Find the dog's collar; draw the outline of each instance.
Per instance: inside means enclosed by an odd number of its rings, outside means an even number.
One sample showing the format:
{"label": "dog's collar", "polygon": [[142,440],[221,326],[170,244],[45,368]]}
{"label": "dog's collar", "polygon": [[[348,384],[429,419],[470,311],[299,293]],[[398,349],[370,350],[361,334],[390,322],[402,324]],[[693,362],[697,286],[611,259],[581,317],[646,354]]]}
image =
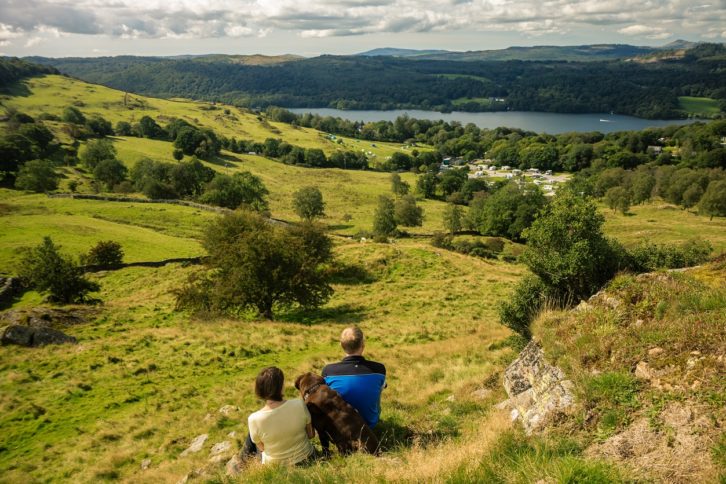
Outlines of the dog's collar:
{"label": "dog's collar", "polygon": [[310,395],[311,394],[319,388],[323,383],[318,383],[308,388],[304,393],[303,399],[306,401]]}

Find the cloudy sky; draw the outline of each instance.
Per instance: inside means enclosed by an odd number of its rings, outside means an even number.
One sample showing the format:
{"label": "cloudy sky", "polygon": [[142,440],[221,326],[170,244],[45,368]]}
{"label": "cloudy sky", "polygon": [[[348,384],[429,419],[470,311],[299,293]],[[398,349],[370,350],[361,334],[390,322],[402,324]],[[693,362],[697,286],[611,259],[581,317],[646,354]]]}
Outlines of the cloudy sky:
{"label": "cloudy sky", "polygon": [[142,55],[167,55],[212,53],[317,55],[322,53],[349,54],[377,47],[433,48],[455,50],[477,50],[502,48],[514,45],[565,45],[593,43],[627,43],[639,45],[661,45],[676,39],[726,42],[726,0],[427,0],[37,0],[0,0],[0,51],[1,55],[88,56],[129,54]]}

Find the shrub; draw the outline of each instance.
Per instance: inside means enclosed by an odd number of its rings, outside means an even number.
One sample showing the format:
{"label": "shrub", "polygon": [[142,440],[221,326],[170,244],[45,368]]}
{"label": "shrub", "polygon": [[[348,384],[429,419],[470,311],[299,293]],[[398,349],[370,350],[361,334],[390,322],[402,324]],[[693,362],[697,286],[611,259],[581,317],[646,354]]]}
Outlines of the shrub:
{"label": "shrub", "polygon": [[527,240],[527,246],[521,258],[533,273],[539,277],[551,293],[564,300],[577,300],[587,298],[602,287],[622,266],[615,244],[605,238],[602,229],[604,219],[593,202],[578,196],[568,190],[562,190],[555,196],[553,201],[547,205],[538,219],[524,233]]}
{"label": "shrub", "polygon": [[500,322],[527,339],[531,338],[530,324],[532,320],[542,307],[547,290],[546,286],[539,277],[532,275],[527,275],[519,282],[509,300],[502,302],[499,306],[499,312]]}
{"label": "shrub", "polygon": [[88,293],[100,290],[98,284],[85,278],[83,272],[75,261],[69,257],[60,254],[59,249],[52,241],[50,237],[44,237],[43,242],[37,247],[25,249],[20,259],[18,273],[25,284],[42,293],[47,292],[50,301],[61,303],[80,303],[89,301]]}
{"label": "shrub", "polygon": [[397,224],[407,227],[421,226],[423,222],[423,208],[418,206],[415,197],[412,195],[403,195],[400,199],[395,201],[395,217]]}
{"label": "shrub", "polygon": [[25,163],[19,170],[15,183],[15,187],[22,190],[26,190],[40,193],[55,190],[58,186],[58,177],[51,162],[47,160],[32,160]]}
{"label": "shrub", "polygon": [[636,271],[651,271],[659,269],[670,269],[688,267],[700,264],[707,261],[713,249],[709,242],[701,239],[692,239],[679,246],[672,244],[659,244],[644,242],[634,248],[630,251],[631,263],[632,269]]}
{"label": "shrub", "polygon": [[116,159],[103,159],[98,162],[93,170],[93,173],[96,180],[105,184],[108,190],[112,190],[114,186],[122,182],[126,177],[127,169],[123,163]]}
{"label": "shrub", "polygon": [[231,176],[220,174],[216,174],[212,180],[207,185],[204,192],[199,199],[200,202],[232,209],[235,209],[243,205],[258,211],[266,211],[268,206],[266,198],[268,191],[262,182],[260,178],[248,172],[240,172]]}
{"label": "shrub", "polygon": [[84,124],[86,120],[84,115],[76,107],[70,106],[65,108],[62,114],[62,118],[61,119],[65,122],[75,124]]}
{"label": "shrub", "polygon": [[97,140],[90,140],[87,145],[85,150],[81,156],[81,160],[86,167],[93,170],[101,160],[115,159],[117,153],[115,148],[109,139],[99,139]]}
{"label": "shrub", "polygon": [[113,241],[100,241],[85,254],[81,259],[81,263],[86,265],[109,266],[117,266],[122,264],[124,252],[120,243]]}
{"label": "shrub", "polygon": [[717,180],[710,182],[705,192],[701,198],[699,205],[699,212],[710,216],[711,220],[715,216],[719,216],[726,217],[726,180]]}

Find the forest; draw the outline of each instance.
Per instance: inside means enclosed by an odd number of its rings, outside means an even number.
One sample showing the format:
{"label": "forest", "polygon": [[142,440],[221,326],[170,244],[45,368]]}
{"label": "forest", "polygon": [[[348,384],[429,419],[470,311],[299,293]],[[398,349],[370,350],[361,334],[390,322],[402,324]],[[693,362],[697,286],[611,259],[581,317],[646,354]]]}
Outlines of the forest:
{"label": "forest", "polygon": [[66,74],[88,81],[131,92],[160,97],[182,97],[223,102],[251,108],[264,108],[271,105],[290,107],[330,107],[342,109],[378,109],[415,108],[443,111],[476,111],[507,110],[570,113],[611,112],[647,118],[678,118],[687,115],[679,106],[679,96],[707,97],[718,100],[722,111],[726,108],[726,93],[722,73],[726,63],[726,48],[721,44],[698,44],[679,58],[645,62],[644,58],[590,62],[542,61],[495,61],[467,62],[386,57],[336,56],[328,55],[265,66],[236,64],[229,56],[182,58],[145,57],[53,58],[30,57],[30,61],[54,67]]}

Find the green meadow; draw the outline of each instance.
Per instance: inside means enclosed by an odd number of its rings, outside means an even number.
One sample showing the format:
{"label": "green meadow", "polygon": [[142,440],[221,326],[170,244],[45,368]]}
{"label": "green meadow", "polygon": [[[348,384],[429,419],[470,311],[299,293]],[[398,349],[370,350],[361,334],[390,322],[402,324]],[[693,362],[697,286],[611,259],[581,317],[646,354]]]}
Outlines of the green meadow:
{"label": "green meadow", "polygon": [[703,97],[682,96],[678,98],[680,109],[690,114],[703,115],[715,115],[720,113],[721,109],[719,108],[718,101],[714,99]]}
{"label": "green meadow", "polygon": [[307,148],[321,148],[328,154],[340,149],[371,152],[376,155],[376,159],[383,159],[395,152],[403,149],[401,145],[394,143],[374,143],[338,136],[335,141],[328,139],[324,133],[308,128],[295,127],[287,124],[269,121],[262,115],[234,107],[187,100],[165,100],[135,95],[61,76],[51,75],[24,81],[24,93],[19,96],[0,96],[5,105],[14,107],[33,116],[45,113],[60,115],[67,106],[74,105],[87,115],[98,114],[115,124],[119,121],[137,122],[144,116],[150,116],[163,125],[171,118],[180,118],[198,126],[207,127],[224,136],[261,142],[268,138],[281,138],[291,144]]}
{"label": "green meadow", "polygon": [[[198,268],[173,264],[158,268],[128,268],[89,275],[100,284],[100,304],[92,307],[88,322],[65,328],[80,344],[30,349],[0,345],[0,482],[178,482],[192,471],[208,466],[210,445],[227,439],[237,450],[245,436],[247,415],[261,406],[252,393],[254,376],[264,366],[277,365],[286,373],[286,397],[296,396],[291,381],[301,372],[318,370],[342,356],[337,339],[344,326],[357,323],[367,335],[367,357],[386,363],[390,377],[382,401],[383,456],[356,455],[289,470],[250,466],[240,479],[255,482],[445,482],[485,481],[492,476],[488,461],[506,467],[510,459],[522,468],[506,482],[608,482],[620,480],[619,471],[583,456],[582,450],[573,445],[551,446],[545,438],[525,446],[521,432],[494,405],[506,397],[501,386],[502,372],[523,343],[498,322],[497,309],[527,270],[520,264],[472,257],[432,247],[427,237],[401,238],[384,245],[349,236],[371,229],[377,196],[390,193],[389,173],[294,167],[259,156],[223,152],[218,161],[207,165],[220,172],[250,171],[261,178],[269,191],[271,216],[295,222],[291,195],[302,186],[318,186],[326,203],[326,223],[335,240],[334,297],[320,309],[280,311],[275,321],[260,321],[251,316],[199,320],[175,309],[173,292]],[[147,261],[203,255],[200,241],[205,225],[220,215],[184,206],[55,198],[6,189],[0,190],[0,267],[11,274],[21,247],[38,244],[46,234],[75,257],[102,239],[121,242],[127,261]],[[58,76],[29,80],[27,96],[5,97],[3,102],[35,116],[43,112],[58,114],[73,102],[86,114],[97,113],[112,121],[134,121],[147,114],[159,120],[181,117],[229,136],[259,140],[274,136],[295,144],[332,151],[339,147],[319,132],[266,121],[254,114],[226,106],[146,98],[124,93]],[[631,247],[641,241],[681,242],[698,235],[711,241],[718,253],[726,249],[726,220],[701,216],[656,201],[632,208],[627,216],[604,209],[607,233]],[[115,136],[118,157],[130,168],[143,157],[174,163],[170,142]],[[444,202],[426,200],[424,225],[408,231],[423,236],[441,229]],[[63,167],[62,192],[70,180],[80,181],[79,191],[90,192],[89,175],[80,168]],[[394,144],[358,142],[344,138],[345,145],[364,146],[383,158],[400,147]],[[13,303],[12,310],[38,306],[43,298],[32,291]],[[210,436],[203,451],[185,456],[180,454],[203,432]],[[212,468],[199,482],[226,482],[222,469]],[[240,407],[226,417],[218,411],[224,404]],[[414,187],[416,176],[407,172],[401,176]],[[507,250],[515,254],[519,248],[508,243]]]}

